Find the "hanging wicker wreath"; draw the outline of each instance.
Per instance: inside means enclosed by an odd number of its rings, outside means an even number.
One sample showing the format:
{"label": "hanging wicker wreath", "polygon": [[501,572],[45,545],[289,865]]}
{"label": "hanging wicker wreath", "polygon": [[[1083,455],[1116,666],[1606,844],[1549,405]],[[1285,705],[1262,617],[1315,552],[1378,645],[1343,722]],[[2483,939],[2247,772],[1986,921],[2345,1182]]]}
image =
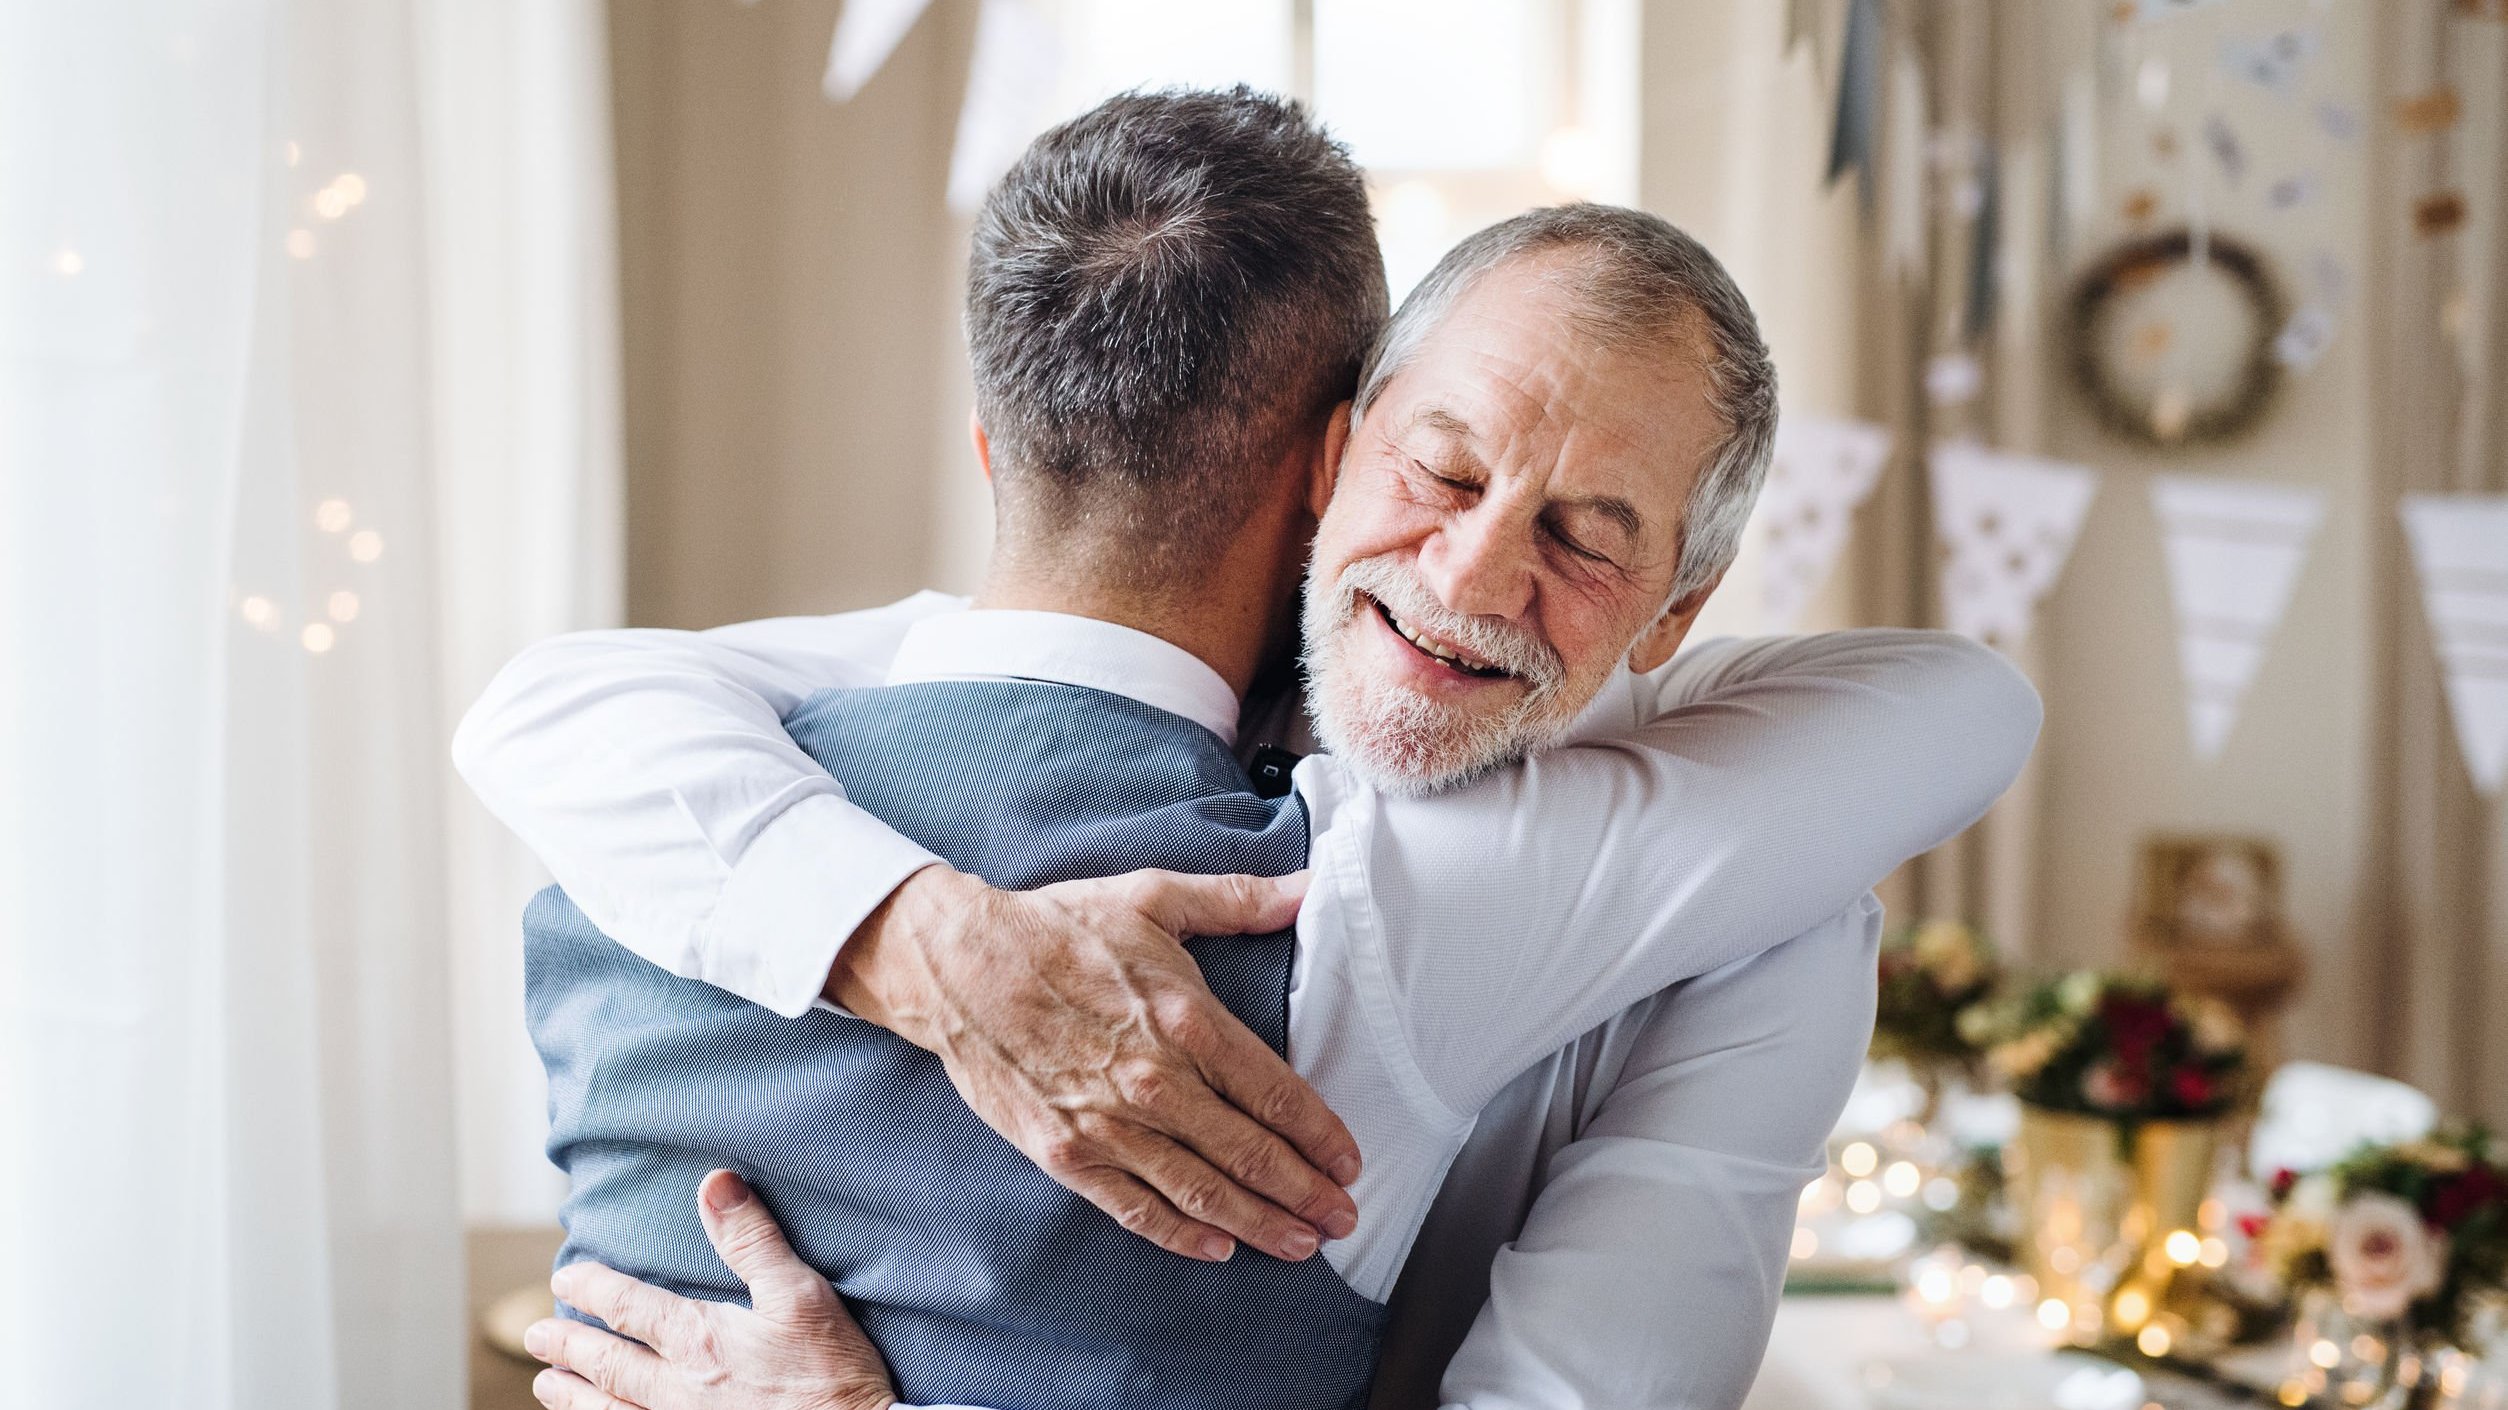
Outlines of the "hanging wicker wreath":
{"label": "hanging wicker wreath", "polygon": [[2224,277],[2252,318],[2252,334],[2237,354],[2237,365],[2212,381],[2228,383],[2225,393],[2200,402],[2131,390],[2111,359],[2113,326],[2127,296],[2193,260],[2193,233],[2183,228],[2125,242],[2108,252],[2083,274],[2071,298],[2066,351],[2073,376],[2102,425],[2124,438],[2162,449],[2226,442],[2247,434],[2265,418],[2281,390],[2284,373],[2273,346],[2288,313],[2284,295],[2261,255],[2246,243],[2214,232],[2207,239],[2206,266]]}

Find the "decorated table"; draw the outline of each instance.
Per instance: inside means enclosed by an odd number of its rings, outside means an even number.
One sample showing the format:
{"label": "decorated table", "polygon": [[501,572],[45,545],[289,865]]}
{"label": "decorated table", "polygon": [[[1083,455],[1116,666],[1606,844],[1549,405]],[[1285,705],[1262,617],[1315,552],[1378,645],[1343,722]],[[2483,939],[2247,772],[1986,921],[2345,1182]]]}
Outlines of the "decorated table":
{"label": "decorated table", "polygon": [[1743,1410],[2068,1410],[2132,1410],[2155,1403],[2171,1410],[2211,1410],[2273,1401],[2146,1364],[2133,1366],[2057,1347],[2028,1314],[2017,1310],[1987,1317],[1970,1344],[1954,1351],[1939,1347],[1925,1318],[1895,1295],[1881,1294],[1805,1294],[1783,1299],[1758,1379]]}
{"label": "decorated table", "polygon": [[1935,923],[1884,944],[1875,1057],[1831,1141],[1831,1169],[1802,1194],[1787,1287],[1750,1405],[1755,1410],[2104,1410],[2245,1405],[2381,1410],[2508,1410],[2508,1149],[2478,1128],[2445,1122],[2420,1092],[2374,1075],[2290,1062],[2259,1081],[2237,1016],[2148,974],[2079,973],[2008,984],[1973,931]]}

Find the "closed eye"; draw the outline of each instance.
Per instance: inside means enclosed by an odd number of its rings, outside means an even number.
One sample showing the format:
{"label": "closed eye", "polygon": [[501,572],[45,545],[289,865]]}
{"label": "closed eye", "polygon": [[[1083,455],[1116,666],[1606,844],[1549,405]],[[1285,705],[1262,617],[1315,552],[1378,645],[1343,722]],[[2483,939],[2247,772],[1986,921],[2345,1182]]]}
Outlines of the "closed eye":
{"label": "closed eye", "polygon": [[1460,494],[1476,493],[1481,486],[1476,482],[1440,472],[1413,458],[1410,463],[1416,472],[1441,487]]}
{"label": "closed eye", "polygon": [[1572,556],[1588,562],[1608,566],[1613,562],[1608,556],[1585,545],[1555,523],[1545,523],[1545,530],[1557,545]]}

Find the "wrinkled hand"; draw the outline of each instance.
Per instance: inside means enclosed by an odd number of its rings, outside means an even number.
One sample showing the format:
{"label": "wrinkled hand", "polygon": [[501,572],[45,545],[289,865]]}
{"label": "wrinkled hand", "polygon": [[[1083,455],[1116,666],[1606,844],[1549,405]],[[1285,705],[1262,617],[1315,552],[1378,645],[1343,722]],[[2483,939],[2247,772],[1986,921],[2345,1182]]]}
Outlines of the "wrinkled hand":
{"label": "wrinkled hand", "polygon": [[829,978],[828,998],[937,1055],[972,1110],[1052,1177],[1142,1236],[1175,1253],[1215,1261],[1229,1257],[1238,1239],[1283,1259],[1300,1260],[1356,1228],[1356,1207],[1344,1189],[1361,1164],[1355,1140],[1309,1085],[1212,995],[1180,937],[1272,933],[1294,923],[1306,877],[1193,876],[1153,870],[1010,893],[938,865],[912,876],[846,943]]}
{"label": "wrinkled hand", "polygon": [[794,1254],[764,1203],[733,1173],[719,1169],[708,1175],[698,1189],[701,1220],[718,1254],[750,1290],[754,1308],[684,1298],[594,1263],[571,1264],[552,1275],[551,1288],[561,1300],[608,1323],[624,1337],[566,1319],[548,1318],[526,1329],[525,1348],[552,1367],[535,1378],[533,1392],[549,1410],[889,1410],[895,1398],[884,1363],[827,1281]]}

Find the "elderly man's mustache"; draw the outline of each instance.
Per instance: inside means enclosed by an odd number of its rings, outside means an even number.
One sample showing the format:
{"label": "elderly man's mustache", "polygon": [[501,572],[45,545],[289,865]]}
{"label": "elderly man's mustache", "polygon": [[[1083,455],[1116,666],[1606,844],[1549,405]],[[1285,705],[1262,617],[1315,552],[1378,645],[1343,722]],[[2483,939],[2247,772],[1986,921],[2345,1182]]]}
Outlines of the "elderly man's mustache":
{"label": "elderly man's mustache", "polygon": [[1537,699],[1563,687],[1566,672],[1559,652],[1526,628],[1504,620],[1456,613],[1444,606],[1409,567],[1390,556],[1380,555],[1351,563],[1332,586],[1333,599],[1327,620],[1339,624],[1361,609],[1361,597],[1370,598],[1394,618],[1395,624],[1455,646],[1478,663],[1523,682]]}

